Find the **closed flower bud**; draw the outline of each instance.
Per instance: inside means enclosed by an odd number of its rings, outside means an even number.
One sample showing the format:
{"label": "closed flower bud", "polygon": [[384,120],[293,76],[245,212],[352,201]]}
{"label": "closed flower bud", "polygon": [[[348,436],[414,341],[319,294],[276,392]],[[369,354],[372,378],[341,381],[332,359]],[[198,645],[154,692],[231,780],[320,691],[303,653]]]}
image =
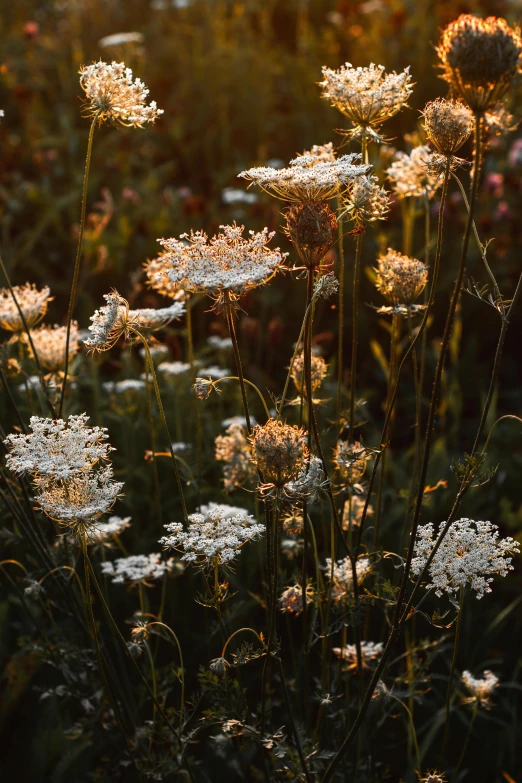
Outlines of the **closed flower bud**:
{"label": "closed flower bud", "polygon": [[303,429],[296,426],[287,425],[276,419],[269,419],[264,426],[256,425],[253,430],[250,441],[252,445],[253,459],[254,463],[266,482],[280,487],[297,477],[308,455],[308,451],[305,441],[305,433]]}
{"label": "closed flower bud", "polygon": [[296,249],[303,263],[309,268],[318,266],[336,238],[337,225],[337,218],[326,202],[308,202],[291,207],[286,214],[286,232]]}
{"label": "closed flower bud", "polygon": [[428,277],[426,265],[417,259],[411,258],[389,248],[387,254],[378,259],[376,288],[394,305],[411,305],[422,292],[426,286]]}
{"label": "closed flower bud", "polygon": [[442,155],[453,156],[463,145],[471,135],[474,123],[472,111],[464,104],[460,102],[439,98],[427,104],[422,114],[424,119],[424,126],[428,139]]}

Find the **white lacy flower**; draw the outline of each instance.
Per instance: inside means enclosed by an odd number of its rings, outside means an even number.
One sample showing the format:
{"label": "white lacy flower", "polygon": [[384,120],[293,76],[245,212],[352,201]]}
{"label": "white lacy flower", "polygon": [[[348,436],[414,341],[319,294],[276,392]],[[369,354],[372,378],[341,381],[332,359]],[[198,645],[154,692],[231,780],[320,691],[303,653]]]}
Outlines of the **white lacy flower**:
{"label": "white lacy flower", "polygon": [[269,248],[268,244],[275,234],[266,228],[259,232],[249,231],[248,239],[243,237],[244,226],[234,224],[220,226],[221,232],[210,239],[202,230],[181,235],[179,239],[172,238],[158,240],[167,251],[162,257],[165,273],[172,283],[179,284],[187,291],[205,293],[219,299],[227,292],[237,295],[263,284],[282,268],[286,255],[277,248]]}
{"label": "white lacy flower", "polygon": [[120,482],[113,481],[112,467],[108,466],[98,470],[88,470],[64,481],[46,480],[37,486],[36,499],[39,507],[45,514],[58,523],[73,526],[89,526],[112,508],[124,485]]}
{"label": "white lacy flower", "polygon": [[[372,661],[381,655],[384,646],[382,642],[377,643],[373,642],[361,641],[361,656],[363,668],[369,668]],[[356,668],[357,664],[357,651],[355,645],[348,644],[341,648],[336,647],[332,649],[335,655],[336,655],[348,664],[348,668]]]}
{"label": "white lacy flower", "polygon": [[50,294],[50,289],[46,286],[40,290],[33,284],[27,283],[23,286],[13,286],[12,289],[16,302],[15,302],[9,289],[0,289],[0,327],[8,331],[17,332],[25,328],[16,303],[19,305],[28,327],[36,325],[45,315],[48,303],[52,298]]}
{"label": "white lacy flower", "polygon": [[67,421],[42,418],[32,416],[29,424],[30,434],[10,434],[3,440],[8,450],[6,458],[7,467],[15,473],[24,474],[30,472],[41,478],[67,479],[88,469],[101,460],[107,460],[110,452],[114,450],[106,441],[108,437],[106,428],[85,426],[89,418],[86,414],[70,416]]}
{"label": "white lacy flower", "polygon": [[107,304],[96,311],[90,319],[92,323],[89,327],[92,336],[84,341],[87,346],[91,348],[100,350],[111,347],[117,340],[121,333],[121,324],[127,313],[129,308],[128,304],[124,298],[119,295],[117,291],[113,291],[103,296]]}
{"label": "white lacy flower", "polygon": [[148,555],[135,555],[124,558],[120,558],[113,561],[106,561],[101,563],[101,569],[103,574],[112,577],[112,583],[128,583],[135,584],[139,583],[146,584],[152,581],[160,579],[174,567],[174,559],[162,560],[160,553],[153,553]]}
{"label": "white lacy flower", "polygon": [[[520,552],[520,545],[510,537],[498,540],[498,526],[486,521],[475,521],[464,518],[453,523],[436,553],[429,567],[428,571],[431,582],[424,587],[435,590],[436,595],[440,597],[445,592],[452,595],[468,585],[476,592],[478,600],[491,591],[490,584],[493,580],[493,575],[506,576],[513,567],[511,563],[512,558],[506,556]],[[434,526],[430,523],[419,527],[412,562],[412,574],[416,576],[421,573],[434,546]],[[439,534],[446,525],[443,521],[439,526]]]}
{"label": "white lacy flower", "polygon": [[110,394],[111,393],[123,394],[130,391],[133,392],[141,392],[145,387],[145,381],[140,379],[125,379],[116,382],[112,381],[107,381],[102,383],[103,390]]}
{"label": "white lacy flower", "polygon": [[246,515],[244,511],[234,516],[229,516],[226,506],[218,506],[203,513],[197,513],[189,516],[189,526],[186,530],[181,523],[171,523],[165,526],[169,535],[161,538],[160,543],[166,548],[174,549],[184,553],[180,560],[202,566],[213,566],[227,564],[235,559],[244,544],[257,538],[263,534],[265,529],[264,525],[256,522],[252,516]]}
{"label": "white lacy flower", "polygon": [[118,536],[126,529],[130,527],[131,517],[122,518],[113,514],[106,522],[99,522],[89,530],[88,535],[89,543],[96,544],[103,543],[116,536]]}
{"label": "white lacy flower", "polygon": [[171,445],[172,450],[174,453],[178,453],[186,451],[191,449],[192,447],[193,446],[189,443],[183,442],[173,442]]}
{"label": "white lacy flower", "polygon": [[433,165],[433,155],[428,145],[415,147],[409,155],[401,151],[396,152],[394,161],[387,170],[388,179],[392,182],[392,189],[399,198],[412,197],[420,197],[426,195],[431,198],[442,183],[443,179],[442,173],[434,170]]}
{"label": "white lacy flower", "polygon": [[148,329],[159,329],[176,320],[186,313],[186,309],[183,302],[176,301],[167,307],[154,309],[155,308],[145,308],[129,310],[128,315],[130,319],[136,323],[139,328]]}
{"label": "white lacy flower", "polygon": [[313,503],[317,499],[318,493],[329,484],[324,472],[322,460],[317,457],[312,455],[309,460],[302,468],[299,474],[295,480],[287,482],[284,486],[284,493],[288,500],[295,503],[299,500],[307,499],[308,503]]}
{"label": "white lacy flower", "polygon": [[216,366],[209,366],[211,367],[202,368],[198,371],[206,378],[210,377],[214,380],[222,379],[230,375],[230,370],[227,368],[223,368]]}
{"label": "white lacy flower", "polygon": [[483,679],[478,679],[474,678],[469,670],[465,670],[462,674],[462,681],[470,693],[473,698],[483,702],[488,702],[489,698],[496,688],[497,688],[499,681],[498,677],[489,670],[485,670],[483,673]]}
{"label": "white lacy flower", "polygon": [[[345,590],[351,590],[353,583],[353,574],[350,560],[347,555],[344,559],[337,561],[333,568],[333,580],[337,585]],[[360,557],[356,563],[356,572],[358,582],[364,578],[371,570],[370,558],[366,557]],[[326,558],[325,576],[330,580],[332,573],[332,562],[330,558]]]}
{"label": "white lacy flower", "polygon": [[[31,332],[31,337],[40,365],[45,371],[55,373],[63,369],[65,362],[65,357],[67,330],[66,326],[56,325],[52,327],[48,326],[43,326]],[[78,349],[79,333],[77,324],[74,320],[71,324],[69,340],[69,359],[77,353]],[[29,345],[29,349],[32,354],[32,350],[27,335],[23,334],[22,339]]]}
{"label": "white lacy flower", "polygon": [[96,116],[100,121],[106,121],[128,127],[142,127],[144,123],[153,121],[164,112],[158,109],[154,100],[148,106],[146,102],[149,91],[140,79],[133,80],[132,70],[123,63],[114,62],[110,64],[100,61],[88,66],[83,66],[80,70],[80,84],[85,92],[86,102],[86,113],[92,117]]}
{"label": "white lacy flower", "polygon": [[361,156],[357,153],[348,154],[333,160],[326,160],[316,153],[307,153],[292,160],[287,168],[277,169],[266,167],[257,167],[241,172],[238,176],[248,180],[272,195],[286,201],[306,202],[311,201],[325,201],[338,195],[357,177],[368,172],[370,167],[359,163]]}
{"label": "white lacy flower", "polygon": [[191,364],[178,361],[171,362],[166,360],[165,362],[161,362],[158,366],[158,371],[166,375],[170,375],[175,376],[188,372],[191,368]]}
{"label": "white lacy flower", "polygon": [[232,349],[233,346],[231,338],[228,337],[224,338],[215,335],[209,337],[207,341],[210,346],[218,350],[225,350]]}
{"label": "white lacy flower", "polygon": [[[228,428],[233,425],[238,425],[243,428],[247,427],[246,417],[241,415],[225,418],[221,423],[221,427]],[[254,417],[250,415],[250,420],[252,427],[257,423]]]}
{"label": "white lacy flower", "polygon": [[202,505],[198,508],[198,512],[205,515],[213,514],[217,514],[224,519],[243,516],[246,520],[250,517],[249,512],[245,509],[227,504],[221,503],[216,503],[211,501],[207,504]]}

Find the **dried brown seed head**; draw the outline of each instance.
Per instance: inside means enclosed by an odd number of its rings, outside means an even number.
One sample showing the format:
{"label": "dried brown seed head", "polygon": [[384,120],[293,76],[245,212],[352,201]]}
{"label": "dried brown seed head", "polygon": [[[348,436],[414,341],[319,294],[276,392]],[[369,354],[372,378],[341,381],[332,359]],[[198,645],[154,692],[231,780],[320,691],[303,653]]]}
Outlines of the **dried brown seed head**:
{"label": "dried brown seed head", "polygon": [[308,451],[305,441],[305,431],[299,427],[285,424],[275,419],[270,419],[262,426],[256,424],[249,439],[252,445],[253,461],[265,481],[279,487],[296,478],[308,456]]}
{"label": "dried brown seed head", "polygon": [[473,130],[474,120],[471,110],[464,104],[460,102],[439,98],[426,105],[422,115],[424,119],[424,126],[428,139],[442,155],[453,156],[469,138]]}

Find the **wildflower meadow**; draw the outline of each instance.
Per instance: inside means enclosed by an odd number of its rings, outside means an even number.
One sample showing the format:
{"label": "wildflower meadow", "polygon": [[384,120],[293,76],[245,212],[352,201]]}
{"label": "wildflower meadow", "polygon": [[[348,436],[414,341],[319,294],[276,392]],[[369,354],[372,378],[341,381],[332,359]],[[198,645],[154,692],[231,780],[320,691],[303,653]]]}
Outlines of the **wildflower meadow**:
{"label": "wildflower meadow", "polygon": [[0,779],[33,783],[179,781],[190,783],[522,783],[521,673],[522,411],[522,206],[522,41],[520,0],[447,2],[380,0],[0,0],[0,672]]}

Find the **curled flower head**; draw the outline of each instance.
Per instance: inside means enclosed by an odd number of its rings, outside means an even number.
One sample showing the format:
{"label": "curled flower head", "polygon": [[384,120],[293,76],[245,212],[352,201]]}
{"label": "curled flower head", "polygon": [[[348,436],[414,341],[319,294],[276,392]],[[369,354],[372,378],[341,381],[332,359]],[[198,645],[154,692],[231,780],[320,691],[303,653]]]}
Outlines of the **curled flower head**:
{"label": "curled flower head", "polygon": [[474,678],[469,670],[465,670],[462,674],[462,681],[466,687],[470,695],[470,701],[475,701],[487,707],[490,703],[490,697],[497,687],[499,683],[498,677],[490,670],[484,670],[482,678]]}
{"label": "curled flower head", "polygon": [[[492,591],[490,586],[494,575],[506,576],[512,568],[510,555],[519,553],[520,545],[510,537],[499,540],[498,526],[486,521],[475,521],[464,518],[453,523],[437,551],[428,569],[430,581],[425,589],[435,589],[435,594],[440,597],[445,592],[451,595],[468,586],[476,592],[477,600]],[[419,527],[412,563],[412,574],[417,575],[421,573],[434,546],[434,526],[430,523]],[[446,525],[443,521],[439,527],[439,534]]]}
{"label": "curled flower head", "polygon": [[50,289],[46,286],[40,290],[33,284],[27,283],[23,286],[12,286],[12,292],[8,289],[0,289],[0,326],[7,331],[16,332],[22,331],[25,327],[18,308],[17,303],[25,319],[27,326],[31,328],[40,322],[47,310],[48,302],[52,300],[50,296]]}
{"label": "curled flower head", "polygon": [[[326,362],[321,356],[311,355],[311,389],[312,395],[319,389],[327,373],[328,368]],[[296,356],[292,365],[291,376],[298,392],[306,395],[304,371],[305,360],[304,353],[301,353]]]}
{"label": "curled flower head", "polygon": [[225,435],[218,435],[215,440],[215,459],[224,463],[223,468],[224,487],[226,491],[230,492],[244,485],[255,476],[255,470],[252,460],[252,451],[244,427],[239,423],[233,423],[228,426]]}
{"label": "curled flower head", "polygon": [[463,99],[475,113],[483,113],[501,100],[509,89],[522,61],[522,41],[518,28],[511,28],[504,19],[493,17],[483,19],[463,13],[457,20],[450,23],[443,31],[437,50],[442,70],[442,78],[448,82],[454,95]]}
{"label": "curled flower head", "polygon": [[316,202],[312,201],[292,205],[286,213],[286,222],[285,231],[297,251],[302,262],[307,268],[312,269],[320,265],[327,252],[335,241],[338,224],[336,215],[325,201]]}
{"label": "curled flower head", "polygon": [[365,449],[359,441],[352,442],[345,440],[339,440],[336,447],[333,460],[342,482],[350,486],[359,484],[363,477],[366,469],[366,462],[370,458]]}
{"label": "curled flower head", "polygon": [[426,196],[430,198],[434,195],[442,180],[441,170],[434,156],[427,145],[414,147],[409,155],[399,150],[395,155],[395,159],[387,170],[387,175],[392,184],[392,188],[395,194],[399,198]]}
{"label": "curled flower head", "polygon": [[389,194],[385,189],[379,186],[377,177],[369,175],[363,175],[355,180],[347,190],[342,203],[343,215],[347,214],[358,226],[363,226],[367,223],[385,218],[389,210]]}
{"label": "curled flower head", "polygon": [[288,482],[297,478],[308,456],[308,451],[305,441],[305,433],[303,429],[295,426],[285,424],[275,419],[269,419],[264,426],[256,425],[253,430],[249,440],[252,445],[252,460],[266,482],[280,488]]}
{"label": "curled flower head", "polygon": [[213,378],[208,377],[207,379],[198,377],[195,381],[193,385],[194,392],[197,398],[201,400],[208,399],[213,390],[220,394],[221,390],[212,379]]}
{"label": "curled flower head", "polygon": [[[31,339],[41,367],[46,371],[52,373],[56,373],[62,370],[65,364],[65,359],[67,332],[67,327],[56,325],[54,327],[46,326],[42,326],[31,332]],[[78,349],[79,334],[77,322],[73,321],[71,325],[69,341],[69,359],[77,353]],[[23,335],[23,340],[28,343],[27,335]],[[32,349],[29,343],[31,353]]]}
{"label": "curled flower head", "polygon": [[292,160],[287,168],[278,169],[267,167],[257,167],[241,172],[238,176],[248,180],[272,195],[285,201],[303,203],[326,201],[341,194],[355,178],[368,172],[370,166],[360,164],[360,154],[348,154],[335,159],[325,158],[321,155],[311,152],[300,156]]}
{"label": "curled flower head", "polygon": [[179,285],[187,291],[204,293],[213,297],[220,303],[228,296],[234,299],[243,293],[267,282],[272,276],[283,268],[286,255],[277,248],[269,248],[268,244],[276,232],[269,232],[267,228],[257,233],[250,230],[248,238],[243,237],[244,227],[235,224],[219,226],[223,231],[210,239],[202,230],[181,235],[180,239],[160,239],[159,242],[168,250],[162,257],[164,273],[173,284]]}
{"label": "curled flower head", "polygon": [[473,130],[474,122],[473,114],[469,108],[461,102],[439,98],[427,104],[422,114],[427,137],[441,155],[453,156],[469,138]]}
{"label": "curled flower head", "polygon": [[376,287],[393,306],[411,306],[414,300],[418,298],[426,286],[428,278],[428,273],[426,265],[417,259],[411,258],[389,248],[385,256],[381,256],[378,260]]}
{"label": "curled flower head", "polygon": [[[278,599],[278,602],[280,610],[285,613],[298,615],[302,613],[303,609],[303,591],[301,586],[296,584],[286,588]],[[307,585],[305,592],[307,605],[313,601],[313,591],[311,586]]]}
{"label": "curled flower head", "polygon": [[335,70],[323,66],[322,72],[324,81],[319,84],[323,89],[322,96],[330,100],[331,104],[340,110],[355,126],[349,135],[353,137],[362,135],[377,136],[375,131],[382,123],[396,114],[405,106],[412,92],[411,76],[408,67],[401,73],[386,73],[384,66],[371,64],[367,67],[354,68],[349,62]]}
{"label": "curled flower head", "polygon": [[33,416],[30,420],[28,434],[12,434],[7,436],[4,441],[8,451],[6,461],[8,468],[14,472],[22,475],[30,473],[41,479],[66,479],[79,475],[99,462],[108,459],[110,452],[114,450],[106,441],[108,437],[106,428],[86,426],[89,418],[86,414],[69,416],[67,422],[61,419],[55,420]]}
{"label": "curled flower head", "polygon": [[153,122],[163,113],[153,100],[148,106],[146,102],[149,91],[140,79],[133,79],[132,70],[123,63],[114,62],[110,64],[100,61],[87,66],[82,66],[80,70],[80,84],[85,93],[85,112],[88,116],[97,117],[99,121],[129,127],[143,127],[144,123]]}
{"label": "curled flower head", "polygon": [[160,553],[154,553],[147,555],[135,555],[110,561],[105,561],[101,563],[101,570],[104,575],[111,577],[112,583],[151,586],[151,582],[160,579],[174,568],[174,559],[162,560]]}
{"label": "curled flower head", "polygon": [[90,469],[80,474],[65,480],[36,480],[37,489],[36,498],[39,508],[49,517],[60,524],[70,527],[75,533],[79,534],[85,530],[91,528],[98,519],[112,508],[123,487],[123,483],[114,481],[111,467],[107,466],[98,470]]}
{"label": "curled flower head", "polygon": [[336,294],[339,289],[339,283],[332,271],[324,274],[318,274],[315,279],[313,293],[314,298],[322,298],[327,299]]}
{"label": "curled flower head", "polygon": [[204,569],[231,563],[238,555],[242,547],[248,542],[256,539],[264,533],[265,525],[256,522],[246,511],[238,509],[238,513],[231,516],[227,506],[216,504],[212,507],[207,507],[204,512],[189,515],[189,525],[186,530],[181,523],[172,523],[165,525],[168,535],[161,538],[160,542],[163,547],[183,552],[181,560],[187,563],[192,563]]}

